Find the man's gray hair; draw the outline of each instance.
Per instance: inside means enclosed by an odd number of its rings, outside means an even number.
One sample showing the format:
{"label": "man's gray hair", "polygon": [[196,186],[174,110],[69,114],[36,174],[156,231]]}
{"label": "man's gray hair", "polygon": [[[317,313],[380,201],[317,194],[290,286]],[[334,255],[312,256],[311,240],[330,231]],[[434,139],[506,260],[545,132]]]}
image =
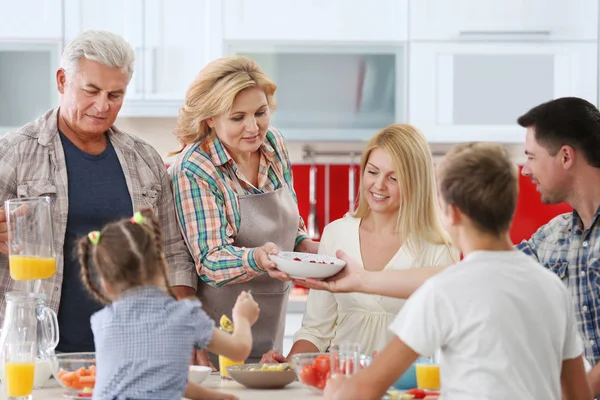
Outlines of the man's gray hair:
{"label": "man's gray hair", "polygon": [[121,68],[123,72],[127,74],[130,81],[134,70],[135,55],[134,51],[130,44],[121,36],[108,31],[98,30],[89,30],[81,33],[66,47],[62,55],[61,62],[61,67],[65,72],[69,76],[77,72],[81,58],[84,57],[89,60],[98,62],[109,67],[116,67]]}

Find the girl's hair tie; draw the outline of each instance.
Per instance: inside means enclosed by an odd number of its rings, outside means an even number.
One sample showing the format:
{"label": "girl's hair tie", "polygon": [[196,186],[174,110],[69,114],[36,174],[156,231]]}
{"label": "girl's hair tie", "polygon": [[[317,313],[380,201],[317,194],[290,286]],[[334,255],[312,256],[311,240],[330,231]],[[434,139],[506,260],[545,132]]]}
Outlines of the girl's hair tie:
{"label": "girl's hair tie", "polygon": [[88,234],[88,238],[91,243],[95,245],[97,245],[100,239],[100,231],[93,231]]}
{"label": "girl's hair tie", "polygon": [[141,212],[137,211],[139,212],[135,212],[133,216],[132,216],[130,220],[132,224],[142,224],[144,223],[146,219]]}

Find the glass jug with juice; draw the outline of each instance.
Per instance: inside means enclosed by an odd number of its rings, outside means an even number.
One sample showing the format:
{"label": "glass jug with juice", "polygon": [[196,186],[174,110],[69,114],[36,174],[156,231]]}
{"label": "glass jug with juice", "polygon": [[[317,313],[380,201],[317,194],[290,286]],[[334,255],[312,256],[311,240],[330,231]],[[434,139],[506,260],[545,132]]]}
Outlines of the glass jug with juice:
{"label": "glass jug with juice", "polygon": [[[221,379],[227,379],[227,380],[231,379],[228,372],[226,368],[230,366],[240,365],[244,365],[244,361],[240,362],[233,361],[222,355],[218,356],[219,363],[219,367]],[[220,320],[220,329],[221,329],[229,333],[233,333],[234,329],[233,322],[225,315],[223,315]]]}
{"label": "glass jug with juice", "polygon": [[54,247],[54,243],[51,198],[45,197],[10,199],[5,202],[5,208],[8,234],[9,266],[11,278],[19,281],[45,279],[53,276],[56,272],[56,261]]}

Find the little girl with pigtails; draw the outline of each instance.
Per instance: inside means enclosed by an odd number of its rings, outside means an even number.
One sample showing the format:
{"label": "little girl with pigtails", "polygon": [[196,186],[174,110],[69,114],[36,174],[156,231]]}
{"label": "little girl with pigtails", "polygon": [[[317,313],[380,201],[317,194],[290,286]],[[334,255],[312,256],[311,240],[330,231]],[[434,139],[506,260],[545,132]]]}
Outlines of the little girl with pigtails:
{"label": "little girl with pigtails", "polygon": [[83,283],[92,295],[107,306],[90,317],[95,341],[97,377],[92,399],[180,400],[183,396],[192,400],[237,399],[232,395],[224,394],[187,381],[189,361],[194,349],[205,349],[238,361],[246,360],[252,347],[251,327],[258,318],[259,308],[249,293],[241,293],[232,311],[235,332],[231,335],[216,328],[214,322],[204,313],[198,300],[186,299],[177,301],[169,289],[166,264],[162,246],[162,232],[152,210],[142,210],[131,218],[108,224],[100,231],[91,232],[79,241],[78,249]]}

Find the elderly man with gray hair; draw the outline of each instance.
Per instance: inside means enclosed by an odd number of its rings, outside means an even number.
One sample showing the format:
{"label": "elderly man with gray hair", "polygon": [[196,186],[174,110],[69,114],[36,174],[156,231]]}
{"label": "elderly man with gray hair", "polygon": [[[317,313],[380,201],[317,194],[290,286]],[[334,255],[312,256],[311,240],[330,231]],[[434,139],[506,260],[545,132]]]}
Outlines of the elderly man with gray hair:
{"label": "elderly man with gray hair", "polygon": [[[54,277],[42,281],[41,290],[45,293],[47,305],[58,312],[60,339],[57,350],[64,352],[94,351],[93,335],[90,326],[90,316],[102,306],[87,294],[80,279],[80,266],[75,256],[76,239],[103,227],[106,223],[126,217],[143,208],[153,208],[162,223],[165,255],[170,268],[168,278],[175,294],[179,297],[194,296],[197,283],[195,268],[177,225],[169,177],[161,157],[149,144],[120,130],[113,125],[122,106],[128,84],[133,74],[134,53],[131,47],[121,36],[105,31],[87,31],[82,33],[65,48],[56,77],[57,88],[60,93],[60,105],[32,122],[0,138],[0,202],[13,198],[47,196],[52,197],[57,272]],[[19,288],[19,284],[10,278],[7,254],[7,228],[4,211],[0,208],[0,294]],[[0,321],[4,314],[5,303],[3,297],[0,304]]]}

